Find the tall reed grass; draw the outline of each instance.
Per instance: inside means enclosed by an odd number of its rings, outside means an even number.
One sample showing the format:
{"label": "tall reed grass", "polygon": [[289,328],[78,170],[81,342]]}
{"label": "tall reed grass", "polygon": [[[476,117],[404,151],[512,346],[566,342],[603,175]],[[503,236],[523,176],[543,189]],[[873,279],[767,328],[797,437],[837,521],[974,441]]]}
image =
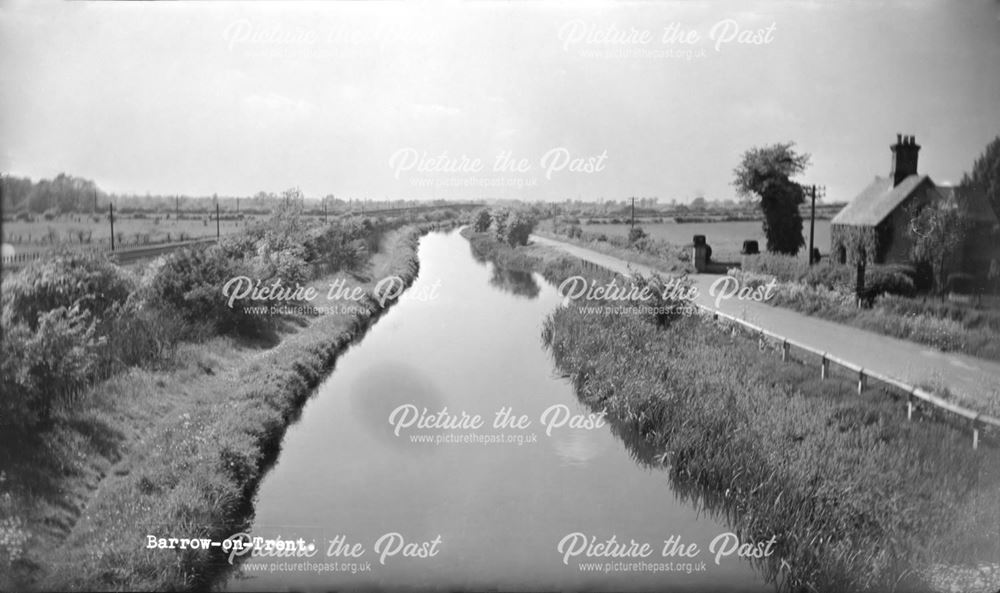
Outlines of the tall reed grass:
{"label": "tall reed grass", "polygon": [[[674,479],[697,486],[700,494],[736,531],[761,539],[778,536],[777,558],[762,568],[766,576],[788,591],[889,591],[922,588],[922,570],[933,563],[995,561],[1000,542],[994,526],[1000,523],[996,494],[1000,481],[1000,463],[994,448],[975,455],[969,448],[966,435],[945,424],[907,422],[900,406],[880,392],[858,397],[851,381],[820,381],[813,371],[760,352],[758,342],[696,317],[679,318],[661,327],[641,317],[589,315],[583,307],[571,306],[558,309],[545,321],[542,336],[560,370],[572,376],[581,400],[622,420],[651,447],[662,452]],[[546,266],[547,276],[556,282],[569,275],[594,273],[565,259]]]}

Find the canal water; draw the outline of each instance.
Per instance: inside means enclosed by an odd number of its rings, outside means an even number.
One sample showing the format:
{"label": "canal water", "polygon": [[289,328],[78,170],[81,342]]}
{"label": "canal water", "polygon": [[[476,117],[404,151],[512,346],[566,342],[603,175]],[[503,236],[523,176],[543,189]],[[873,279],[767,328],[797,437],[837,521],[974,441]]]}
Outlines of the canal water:
{"label": "canal water", "polygon": [[[345,353],[286,434],[277,461],[262,482],[256,498],[252,534],[267,539],[298,540],[315,546],[308,557],[248,557],[221,587],[231,590],[587,590],[774,591],[747,561],[731,556],[716,561],[708,545],[729,528],[672,486],[667,473],[626,429],[602,420],[578,400],[569,381],[559,376],[540,338],[542,322],[563,301],[554,288],[537,275],[502,270],[473,258],[469,243],[456,232],[425,235],[418,250],[422,269],[407,298],[396,304],[358,344]],[[573,555],[592,536],[595,542],[650,544],[648,557],[614,558]],[[462,426],[421,427],[410,414],[425,410]],[[494,428],[498,413],[509,410],[512,424]],[[691,543],[700,551],[694,558],[676,555]],[[470,426],[469,417],[481,416],[482,426]],[[673,544],[664,557],[665,539]]]}

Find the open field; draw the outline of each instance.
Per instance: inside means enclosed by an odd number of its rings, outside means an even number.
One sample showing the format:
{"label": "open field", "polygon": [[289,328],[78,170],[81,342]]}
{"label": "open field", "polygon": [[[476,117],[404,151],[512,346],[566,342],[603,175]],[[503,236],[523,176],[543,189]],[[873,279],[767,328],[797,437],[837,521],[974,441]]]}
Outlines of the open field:
{"label": "open field", "polygon": [[[65,215],[50,221],[40,220],[34,222],[18,221],[3,222],[2,242],[13,247],[15,254],[31,253],[63,247],[75,249],[109,249],[111,232],[107,214],[100,215]],[[216,223],[213,215],[182,215],[182,219],[164,218],[151,215],[138,218],[133,216],[116,214],[114,226],[116,246],[171,242],[216,236]],[[230,235],[255,223],[258,218],[249,216],[240,219],[228,218],[223,214],[219,227],[220,235]]]}
{"label": "open field", "polygon": [[[107,211],[96,214],[70,213],[48,220],[37,214],[33,221],[17,220],[7,217],[0,228],[0,241],[17,254],[22,254],[51,251],[58,248],[105,250],[110,248],[111,229]],[[181,212],[178,220],[173,212],[159,213],[120,213],[116,211],[114,225],[116,248],[185,241],[204,238],[214,238],[217,232],[214,212]],[[389,217],[403,215],[417,215],[445,208],[471,208],[477,205],[468,203],[412,206],[323,213],[320,209],[303,212],[305,218],[319,221],[364,216]],[[251,213],[221,212],[218,231],[221,236],[231,235],[267,219],[267,214]],[[6,249],[3,256],[9,256]]]}

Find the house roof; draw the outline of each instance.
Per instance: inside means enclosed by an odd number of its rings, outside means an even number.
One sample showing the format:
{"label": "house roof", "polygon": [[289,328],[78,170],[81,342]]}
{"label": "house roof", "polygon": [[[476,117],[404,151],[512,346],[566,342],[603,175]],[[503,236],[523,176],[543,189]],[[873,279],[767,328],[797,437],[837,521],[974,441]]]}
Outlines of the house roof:
{"label": "house roof", "polygon": [[855,198],[832,219],[831,224],[839,224],[863,226],[875,226],[880,223],[919,188],[929,177],[925,175],[913,174],[902,180],[898,185],[894,186],[892,178],[878,176]]}

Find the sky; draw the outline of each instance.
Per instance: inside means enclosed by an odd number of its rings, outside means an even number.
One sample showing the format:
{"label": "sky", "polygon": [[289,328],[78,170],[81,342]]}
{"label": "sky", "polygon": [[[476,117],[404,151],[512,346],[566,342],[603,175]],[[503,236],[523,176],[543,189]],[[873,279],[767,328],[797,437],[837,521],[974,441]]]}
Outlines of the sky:
{"label": "sky", "polygon": [[896,133],[914,135],[921,146],[919,170],[940,182],[956,182],[1000,130],[1000,3],[995,0],[940,1],[532,2],[69,2],[0,0],[0,171],[36,179],[66,173],[91,179],[107,192],[235,196],[298,187],[309,197],[424,199],[622,200],[631,197],[658,197],[661,202],[733,198],[732,172],[747,148],[790,141],[813,158],[800,181],[825,185],[827,201],[849,201],[876,175],[887,175]]}

